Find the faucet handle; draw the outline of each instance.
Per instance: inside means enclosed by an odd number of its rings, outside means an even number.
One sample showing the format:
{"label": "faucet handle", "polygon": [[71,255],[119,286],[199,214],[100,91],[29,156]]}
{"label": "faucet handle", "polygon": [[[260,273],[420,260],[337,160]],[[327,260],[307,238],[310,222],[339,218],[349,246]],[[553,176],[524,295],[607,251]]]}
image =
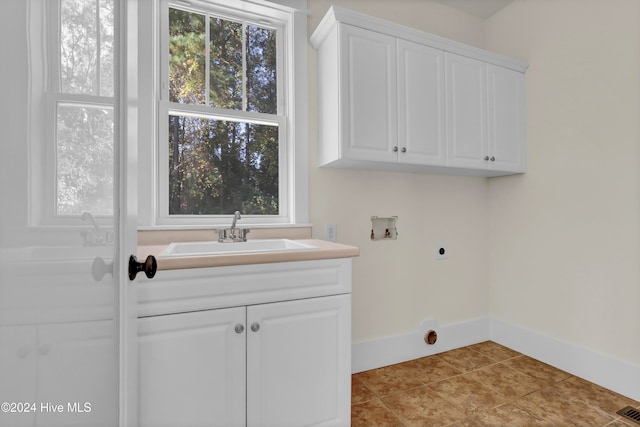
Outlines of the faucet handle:
{"label": "faucet handle", "polygon": [[246,241],[246,236],[250,231],[250,229],[246,229],[242,228],[244,229],[238,229],[237,232],[237,238],[243,240],[241,241]]}
{"label": "faucet handle", "polygon": [[225,228],[221,228],[217,230],[219,234],[218,242],[223,243],[227,242],[231,242],[246,241],[246,236],[250,231],[250,229],[236,228],[232,234],[230,229]]}

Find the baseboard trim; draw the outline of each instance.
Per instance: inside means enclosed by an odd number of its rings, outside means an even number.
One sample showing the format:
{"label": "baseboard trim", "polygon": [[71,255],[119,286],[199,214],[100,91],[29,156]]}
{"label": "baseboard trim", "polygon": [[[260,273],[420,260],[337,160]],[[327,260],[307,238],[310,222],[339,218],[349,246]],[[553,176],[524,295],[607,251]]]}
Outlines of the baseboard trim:
{"label": "baseboard trim", "polygon": [[489,335],[491,340],[531,357],[640,402],[640,366],[569,342],[498,319],[492,318],[490,322],[490,331]]}
{"label": "baseboard trim", "polygon": [[[490,327],[488,318],[479,318],[467,321],[440,326],[435,319],[426,319],[420,325],[417,331],[395,336],[385,337],[378,339],[352,343],[352,372],[355,373],[403,362],[426,356],[443,352],[488,340]],[[437,332],[438,338],[435,344],[427,345],[424,341],[424,335],[429,329]]]}
{"label": "baseboard trim", "polygon": [[[640,366],[555,338],[551,336],[494,318],[486,317],[440,326],[435,319],[427,319],[420,324],[418,330],[404,334],[360,342],[352,343],[352,372],[356,373],[443,352],[489,340],[496,342],[524,354],[640,402]],[[429,330],[435,330],[438,334],[438,341],[429,347],[423,340],[424,334]]]}

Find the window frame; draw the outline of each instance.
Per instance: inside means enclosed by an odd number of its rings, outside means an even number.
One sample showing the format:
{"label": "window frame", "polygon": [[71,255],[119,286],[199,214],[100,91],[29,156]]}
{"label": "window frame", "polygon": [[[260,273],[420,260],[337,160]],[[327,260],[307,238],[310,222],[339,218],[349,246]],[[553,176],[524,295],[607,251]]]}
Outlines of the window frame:
{"label": "window frame", "polygon": [[[141,39],[149,26],[154,27],[155,40],[146,40],[147,46],[154,46],[154,85],[148,85],[154,92],[152,116],[141,119],[142,124],[153,125],[153,132],[145,137],[141,134],[141,149],[151,150],[154,154],[152,161],[141,159],[141,175],[139,225],[143,228],[176,228],[227,225],[232,215],[169,215],[168,114],[173,111],[196,116],[206,115],[228,120],[278,124],[279,131],[279,215],[243,215],[243,225],[259,226],[308,225],[307,110],[307,67],[306,0],[281,0],[277,2],[261,0],[160,0],[155,3],[155,22],[140,23]],[[201,13],[207,12],[234,20],[253,22],[262,27],[279,28],[278,34],[282,39],[283,52],[278,54],[278,116],[253,112],[239,111],[229,114],[227,110],[197,105],[182,105],[178,108],[168,100],[168,14],[169,7]],[[140,61],[140,76],[144,75],[146,65]],[[141,96],[145,98],[145,91],[142,87]]]}
{"label": "window frame", "polygon": [[[62,91],[61,72],[62,0],[56,0],[49,2],[31,2],[30,7],[30,20],[27,27],[31,36],[28,53],[30,78],[29,77],[29,156],[33,165],[40,165],[39,170],[32,166],[30,172],[30,201],[28,222],[30,227],[48,227],[87,226],[86,221],[82,220],[81,214],[58,214],[58,166],[57,157],[58,137],[57,118],[59,105],[71,105],[82,107],[110,109],[113,113],[115,122],[116,106],[116,94],[109,96],[97,94],[70,93]],[[92,213],[98,225],[112,225],[113,214]],[[114,133],[113,137],[114,149],[116,136]]]}

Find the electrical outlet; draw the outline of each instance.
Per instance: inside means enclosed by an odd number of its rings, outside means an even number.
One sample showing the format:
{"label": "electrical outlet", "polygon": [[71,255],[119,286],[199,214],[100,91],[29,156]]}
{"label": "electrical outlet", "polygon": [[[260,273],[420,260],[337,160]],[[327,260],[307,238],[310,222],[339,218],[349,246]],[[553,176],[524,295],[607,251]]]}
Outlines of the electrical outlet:
{"label": "electrical outlet", "polygon": [[448,248],[446,244],[440,244],[435,246],[435,259],[438,260],[443,260],[448,259]]}
{"label": "electrical outlet", "polygon": [[337,224],[325,224],[325,240],[332,242],[337,242]]}

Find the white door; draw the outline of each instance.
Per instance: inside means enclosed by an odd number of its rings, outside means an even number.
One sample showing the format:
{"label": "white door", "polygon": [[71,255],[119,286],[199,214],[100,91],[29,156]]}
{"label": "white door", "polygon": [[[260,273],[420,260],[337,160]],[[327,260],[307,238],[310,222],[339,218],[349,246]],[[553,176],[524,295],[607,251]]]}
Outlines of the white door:
{"label": "white door", "polygon": [[135,0],[4,0],[0,17],[1,56],[11,59],[11,65],[0,68],[4,92],[0,104],[3,136],[0,140],[0,181],[2,200],[0,211],[0,398],[0,426],[100,426],[135,425],[136,384],[135,365],[135,294],[127,276],[127,258],[136,248],[135,188],[135,110],[125,110],[120,100],[136,101],[132,76],[121,75],[120,69],[133,72],[124,55],[137,56],[135,33],[124,25],[126,16],[137,7]]}
{"label": "white door", "polygon": [[447,161],[450,166],[484,169],[488,167],[486,116],[486,65],[481,61],[449,53],[445,53],[446,81],[447,123]]}
{"label": "white door", "polygon": [[247,423],[248,427],[263,426],[348,426],[350,419],[350,341],[350,294],[326,297],[252,306],[247,308]]}
{"label": "white door", "polygon": [[399,150],[398,161],[404,163],[445,166],[445,133],[444,72],[444,51],[404,40],[398,40],[398,142]]}
{"label": "white door", "polygon": [[343,131],[343,158],[372,161],[395,162],[397,158],[397,151],[396,46],[395,38],[383,34],[343,24],[339,29],[343,32],[340,62],[345,69],[342,73],[346,78],[340,82],[343,95],[341,104]]}
{"label": "white door", "polygon": [[492,159],[489,164],[490,169],[514,172],[525,172],[525,158],[524,111],[525,107],[524,90],[524,74],[516,71],[493,65],[487,65],[488,124],[488,150]]}
{"label": "white door", "polygon": [[238,427],[245,425],[246,403],[245,391],[246,383],[246,311],[245,307],[139,318],[139,427],[203,426]]}

